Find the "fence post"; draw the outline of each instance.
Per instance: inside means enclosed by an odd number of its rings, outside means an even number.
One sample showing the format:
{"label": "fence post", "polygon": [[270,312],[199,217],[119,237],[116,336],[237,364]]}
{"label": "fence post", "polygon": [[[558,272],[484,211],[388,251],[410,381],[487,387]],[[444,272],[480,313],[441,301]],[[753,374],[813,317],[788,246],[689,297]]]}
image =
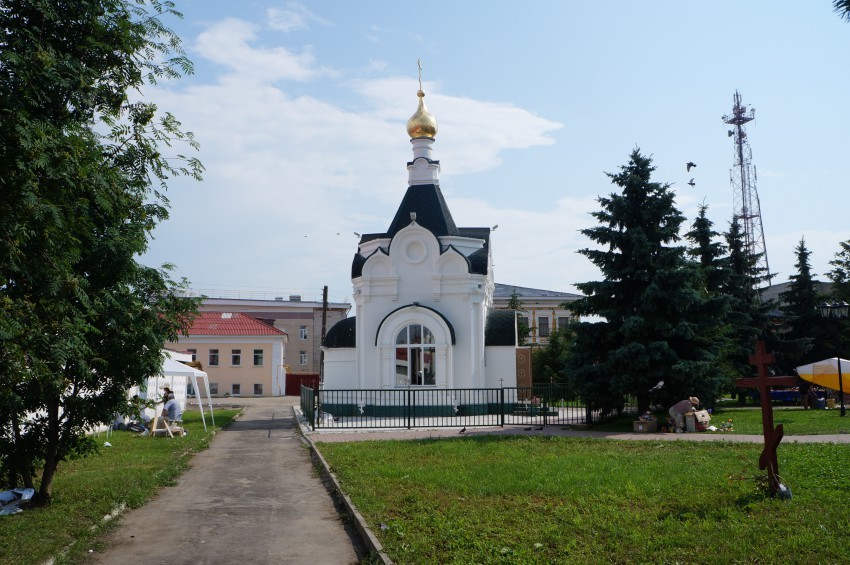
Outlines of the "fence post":
{"label": "fence post", "polygon": [[407,428],[411,430],[411,391],[408,386],[407,393],[406,406],[407,424]]}
{"label": "fence post", "polygon": [[505,419],[505,389],[503,386],[500,390],[500,427],[504,427]]}

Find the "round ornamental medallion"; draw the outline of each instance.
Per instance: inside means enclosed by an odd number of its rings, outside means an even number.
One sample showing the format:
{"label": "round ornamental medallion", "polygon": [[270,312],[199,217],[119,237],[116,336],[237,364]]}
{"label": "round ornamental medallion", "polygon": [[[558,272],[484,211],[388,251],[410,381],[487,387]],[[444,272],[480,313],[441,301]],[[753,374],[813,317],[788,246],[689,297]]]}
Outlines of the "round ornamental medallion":
{"label": "round ornamental medallion", "polygon": [[415,240],[408,243],[405,249],[405,253],[408,260],[412,263],[418,263],[424,260],[427,255],[427,250],[423,242]]}

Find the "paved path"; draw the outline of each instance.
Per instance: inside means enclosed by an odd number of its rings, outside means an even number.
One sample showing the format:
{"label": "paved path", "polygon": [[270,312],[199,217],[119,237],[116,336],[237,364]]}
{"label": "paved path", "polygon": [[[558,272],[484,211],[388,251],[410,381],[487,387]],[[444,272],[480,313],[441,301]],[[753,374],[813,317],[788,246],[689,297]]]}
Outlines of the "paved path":
{"label": "paved path", "polygon": [[213,439],[209,449],[195,455],[190,469],[182,475],[176,487],[165,487],[155,499],[143,507],[125,514],[118,529],[108,536],[109,548],[92,555],[90,562],[105,564],[133,563],[178,565],[184,564],[277,563],[345,564],[358,562],[359,540],[353,540],[340,518],[326,489],[314,469],[311,458],[298,433],[292,407],[298,398],[278,398],[248,404],[246,412]]}

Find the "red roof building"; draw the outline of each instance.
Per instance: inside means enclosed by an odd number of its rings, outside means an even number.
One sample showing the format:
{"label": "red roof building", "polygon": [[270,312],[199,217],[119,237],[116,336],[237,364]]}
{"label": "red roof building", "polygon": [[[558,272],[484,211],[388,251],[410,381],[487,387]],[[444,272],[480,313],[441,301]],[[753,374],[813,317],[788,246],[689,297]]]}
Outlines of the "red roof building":
{"label": "red roof building", "polygon": [[193,336],[251,336],[274,335],[287,335],[285,332],[244,313],[238,312],[201,312],[193,323],[189,334]]}
{"label": "red roof building", "polygon": [[206,311],[199,314],[186,335],[181,335],[176,343],[166,344],[166,348],[191,353],[193,361],[199,361],[208,375],[212,396],[280,396],[285,394],[287,373],[285,347],[289,337],[286,332],[242,312],[214,312]]}

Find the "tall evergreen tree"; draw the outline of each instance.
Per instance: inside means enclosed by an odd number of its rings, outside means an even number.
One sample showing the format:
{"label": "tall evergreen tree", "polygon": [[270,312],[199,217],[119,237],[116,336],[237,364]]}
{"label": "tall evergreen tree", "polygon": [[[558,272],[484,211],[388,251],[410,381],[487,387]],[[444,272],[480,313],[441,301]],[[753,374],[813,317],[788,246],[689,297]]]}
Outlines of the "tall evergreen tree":
{"label": "tall evergreen tree", "polygon": [[573,325],[569,324],[566,328],[556,328],[551,331],[547,343],[544,347],[535,349],[532,356],[532,376],[534,384],[559,384],[565,382],[564,368],[574,337]]}
{"label": "tall evergreen tree", "polygon": [[699,208],[698,214],[692,225],[691,230],[684,235],[691,243],[688,253],[696,264],[701,282],[700,289],[705,300],[704,315],[721,321],[713,330],[702,335],[706,347],[717,352],[716,370],[723,383],[723,388],[730,392],[734,387],[734,380],[738,376],[734,360],[737,353],[736,346],[732,339],[735,332],[734,324],[737,318],[732,310],[733,298],[725,293],[727,283],[732,275],[728,259],[724,254],[726,249],[718,239],[721,235],[713,229],[713,223],[707,216],[707,206],[703,204]]}
{"label": "tall evergreen tree", "polygon": [[831,297],[835,300],[844,301],[850,303],[850,240],[839,243],[841,249],[829,263],[833,268],[827,275],[832,283]]}
{"label": "tall evergreen tree", "polygon": [[760,338],[773,344],[769,312],[773,304],[763,300],[758,289],[766,280],[765,274],[758,269],[758,257],[751,254],[746,246],[742,229],[737,217],[733,217],[725,237],[728,253],[725,260],[728,266],[728,276],[720,289],[730,300],[730,308],[726,319],[729,326],[730,349],[727,357],[737,377],[754,376],[754,369],[749,363],[749,358],[754,351],[755,342]]}
{"label": "tall evergreen tree", "polygon": [[161,154],[175,142],[184,141],[195,146],[190,134],[183,133],[172,116],[158,114],[155,104],[129,101],[128,94],[146,83],[192,71],[176,37],[159,19],[173,12],[170,2],[122,0],[76,0],[72,2],[4,0],[0,16],[0,113],[4,117],[0,135],[0,420],[0,481],[6,485],[38,487],[37,501],[50,502],[55,471],[61,461],[97,449],[86,432],[126,408],[126,389],[162,369],[161,345],[186,327],[197,302],[176,296],[180,285],[171,281],[166,268],[154,269],[137,263],[156,224],[167,217],[167,202],[161,193],[168,178],[183,174],[199,178],[201,167],[197,160]]}
{"label": "tall evergreen tree", "polygon": [[[850,240],[839,244],[841,249],[829,263],[834,268],[827,274],[832,283],[830,299],[834,301],[850,303]],[[834,320],[835,325],[832,342],[827,344],[827,348],[832,352],[827,356],[835,356],[837,351],[843,359],[850,357],[850,318],[841,320]]]}
{"label": "tall evergreen tree", "polygon": [[688,253],[698,264],[703,279],[706,291],[711,294],[721,294],[724,286],[730,275],[728,268],[728,262],[724,260],[725,249],[723,244],[716,239],[721,235],[713,229],[713,223],[707,216],[707,205],[702,204],[699,208],[697,217],[694,221],[691,229],[685,236],[692,243]]}
{"label": "tall evergreen tree", "polygon": [[652,161],[635,149],[619,173],[607,175],[622,191],[598,199],[601,210],[592,213],[601,225],[581,231],[600,247],[579,250],[602,271],[603,280],[577,284],[585,296],[571,305],[578,315],[602,317],[600,322],[584,322],[576,325],[576,339],[568,363],[569,375],[589,404],[606,409],[616,409],[628,395],[636,395],[641,411],[649,406],[649,390],[664,380],[662,401],[670,402],[695,394],[711,400],[719,391],[720,386],[714,379],[713,369],[717,355],[700,339],[721,321],[704,315],[705,300],[701,291],[699,273],[687,259],[685,248],[676,244],[684,217],[675,206],[674,195],[668,185],[651,181]]}
{"label": "tall evergreen tree", "polygon": [[786,349],[783,366],[786,371],[791,371],[795,366],[819,360],[829,356],[826,347],[831,337],[827,327],[828,322],[822,318],[817,307],[825,299],[817,291],[811,270],[810,259],[811,252],[807,248],[803,237],[795,249],[797,272],[789,277],[791,283],[786,291],[780,294],[781,310],[785,316],[782,328],[783,338],[792,346]]}

